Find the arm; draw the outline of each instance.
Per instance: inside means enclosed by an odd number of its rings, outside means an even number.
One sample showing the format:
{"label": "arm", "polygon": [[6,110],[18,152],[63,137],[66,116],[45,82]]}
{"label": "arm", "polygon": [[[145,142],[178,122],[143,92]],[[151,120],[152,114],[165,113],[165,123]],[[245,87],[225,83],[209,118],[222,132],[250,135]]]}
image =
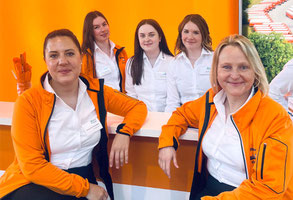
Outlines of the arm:
{"label": "arm", "polygon": [[131,63],[132,58],[127,61],[125,75],[126,76],[125,85],[126,94],[129,96],[137,99],[138,98],[138,94],[137,96],[136,92],[135,88],[133,84],[133,80],[130,72],[131,66],[132,61]]}
{"label": "arm", "polygon": [[170,65],[170,67],[167,74],[167,99],[166,101],[167,105],[165,109],[165,112],[172,112],[177,109],[176,108],[180,106],[180,97],[179,92],[177,88],[175,76],[175,65],[172,65],[173,62],[174,64],[174,60],[173,60]]}
{"label": "arm", "polygon": [[[43,133],[41,133],[40,116],[38,115],[40,107],[35,106],[27,93],[25,93],[18,98],[15,104],[12,122],[12,139],[16,157],[21,171],[27,180],[39,185],[44,186],[60,194],[70,195],[78,197],[82,197],[86,196],[89,190],[89,181],[75,174],[70,174],[60,169],[53,165],[45,159],[45,150],[43,138]],[[32,98],[38,98],[37,95]]]}
{"label": "arm", "polygon": [[250,179],[244,180],[238,188],[230,192],[224,192],[215,197],[206,196],[201,199],[204,200],[214,200],[218,199],[225,200],[244,200],[248,199],[252,200],[263,199],[268,199],[281,200],[289,186],[292,192],[292,178],[293,172],[292,163],[293,165],[292,144],[293,138],[292,136],[293,130],[291,121],[287,115],[283,112],[282,116],[276,117],[267,130],[268,136],[261,144],[256,155],[256,162],[253,168]]}
{"label": "arm", "polygon": [[162,132],[159,138],[159,158],[158,162],[160,166],[165,173],[169,178],[171,177],[170,172],[170,164],[173,159],[174,167],[179,168],[176,157],[176,150],[179,144],[179,137],[186,132],[188,126],[198,127],[198,121],[199,117],[196,115],[195,110],[200,110],[195,107],[200,104],[200,100],[196,101],[188,102],[176,110],[172,115],[167,124],[162,127]]}
{"label": "arm", "polygon": [[105,92],[105,102],[107,111],[117,115],[124,116],[123,122],[118,126],[116,131],[117,133],[113,141],[110,153],[109,160],[109,164],[111,168],[115,159],[116,169],[123,165],[124,161],[126,164],[128,161],[128,152],[130,136],[131,136],[140,129],[144,122],[146,118],[147,114],[147,109],[145,104],[141,101],[132,98],[120,92],[109,87],[105,86],[104,88]]}
{"label": "arm", "polygon": [[293,63],[291,60],[290,62],[286,64],[282,71],[274,78],[270,84],[270,87],[269,96],[279,103],[288,111],[288,100],[286,97],[287,94],[292,95],[293,91]]}

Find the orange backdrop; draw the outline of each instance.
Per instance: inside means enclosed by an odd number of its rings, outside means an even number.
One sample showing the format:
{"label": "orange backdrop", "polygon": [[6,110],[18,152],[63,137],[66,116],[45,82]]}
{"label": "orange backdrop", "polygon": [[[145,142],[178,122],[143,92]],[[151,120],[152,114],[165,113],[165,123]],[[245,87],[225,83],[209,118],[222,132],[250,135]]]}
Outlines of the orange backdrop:
{"label": "orange backdrop", "polygon": [[26,51],[28,63],[32,65],[33,69],[33,73],[32,80],[33,84],[38,83],[39,77],[46,69],[42,56],[42,49],[43,41],[48,32],[56,29],[67,28],[74,31],[81,43],[83,22],[85,16],[89,11],[98,10],[102,12],[107,18],[110,24],[111,34],[110,38],[116,43],[121,46],[125,46],[129,56],[133,55],[133,49],[134,33],[137,23],[144,18],[154,18],[159,22],[165,33],[170,48],[173,50],[175,41],[177,36],[177,29],[178,25],[185,15],[192,13],[197,13],[202,15],[206,20],[209,26],[214,49],[222,38],[230,34],[238,33],[238,1],[232,0],[221,1],[213,0],[185,0],[181,1],[175,0],[127,0],[121,1],[113,0],[109,1],[101,0],[88,0],[84,1],[78,0],[15,0],[1,0],[0,11],[0,25],[1,29],[0,34],[0,101],[15,101],[17,96],[15,80],[11,72],[13,67],[12,58]]}

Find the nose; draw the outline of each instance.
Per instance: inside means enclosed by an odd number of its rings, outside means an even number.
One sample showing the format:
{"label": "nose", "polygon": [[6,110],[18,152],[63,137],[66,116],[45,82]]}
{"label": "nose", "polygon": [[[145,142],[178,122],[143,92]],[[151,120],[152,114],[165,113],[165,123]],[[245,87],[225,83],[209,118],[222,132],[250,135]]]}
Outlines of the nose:
{"label": "nose", "polygon": [[230,77],[231,75],[231,78],[235,79],[239,78],[240,74],[237,69],[233,69],[231,72]]}
{"label": "nose", "polygon": [[58,60],[58,64],[60,65],[64,65],[68,64],[68,60],[65,55],[61,55]]}

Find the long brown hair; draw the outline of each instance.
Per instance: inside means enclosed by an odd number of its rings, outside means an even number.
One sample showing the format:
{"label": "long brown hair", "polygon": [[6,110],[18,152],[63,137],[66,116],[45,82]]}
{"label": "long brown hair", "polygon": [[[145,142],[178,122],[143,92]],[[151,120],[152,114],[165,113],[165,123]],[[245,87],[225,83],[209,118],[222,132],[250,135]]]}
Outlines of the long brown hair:
{"label": "long brown hair", "polygon": [[183,43],[182,40],[182,32],[185,25],[190,21],[197,25],[200,31],[202,38],[202,47],[207,50],[212,51],[212,38],[211,40],[209,29],[207,24],[205,20],[201,15],[197,14],[192,14],[185,16],[185,17],[178,27],[178,34],[176,42],[174,51],[175,55],[176,55],[183,51],[184,52],[186,53],[186,48]]}
{"label": "long brown hair", "polygon": [[103,14],[101,12],[97,11],[93,11],[89,13],[88,13],[85,18],[84,22],[83,31],[83,38],[82,45],[81,50],[82,48],[82,53],[86,53],[88,48],[89,49],[90,49],[93,54],[94,51],[94,41],[95,43],[94,35],[93,24],[93,20],[98,17],[100,17],[104,18],[107,23],[108,24],[109,24],[107,20]]}
{"label": "long brown hair", "polygon": [[152,19],[142,19],[137,26],[135,33],[134,52],[134,56],[130,58],[131,66],[131,70],[130,70],[134,85],[140,85],[143,73],[143,50],[140,45],[139,40],[138,34],[139,28],[143,25],[148,24],[152,26],[158,33],[161,40],[159,44],[159,50],[168,55],[173,56],[168,47],[166,39],[163,31],[159,24],[156,20]]}

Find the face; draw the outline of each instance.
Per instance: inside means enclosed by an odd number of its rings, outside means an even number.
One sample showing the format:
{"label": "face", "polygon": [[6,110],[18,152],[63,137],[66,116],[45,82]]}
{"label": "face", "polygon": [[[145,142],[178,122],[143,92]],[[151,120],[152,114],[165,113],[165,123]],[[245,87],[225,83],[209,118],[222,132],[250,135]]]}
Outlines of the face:
{"label": "face", "polygon": [[148,24],[144,24],[146,25],[143,25],[139,28],[138,33],[139,42],[142,49],[147,53],[150,53],[161,50],[159,48],[159,44],[161,40],[158,33],[154,27]]}
{"label": "face", "polygon": [[45,61],[47,65],[48,70],[52,78],[52,84],[57,85],[62,85],[64,86],[78,82],[78,77],[80,73],[81,69],[81,56],[78,49],[72,40],[72,39],[66,36],[60,36],[50,39],[49,38],[45,51]]}
{"label": "face", "polygon": [[94,36],[96,43],[102,43],[109,40],[110,33],[109,28],[109,26],[105,19],[103,17],[97,16],[93,21],[93,26]]}
{"label": "face", "polygon": [[246,100],[250,94],[255,78],[255,74],[246,57],[239,47],[233,46],[227,46],[222,49],[219,56],[219,60],[217,70],[217,79],[219,84],[226,93],[228,98],[237,98],[241,100]]}
{"label": "face", "polygon": [[187,23],[186,23],[182,31],[181,36],[182,41],[184,45],[188,51],[191,50],[197,50],[202,48],[202,36],[200,31],[197,25],[190,21]]}

